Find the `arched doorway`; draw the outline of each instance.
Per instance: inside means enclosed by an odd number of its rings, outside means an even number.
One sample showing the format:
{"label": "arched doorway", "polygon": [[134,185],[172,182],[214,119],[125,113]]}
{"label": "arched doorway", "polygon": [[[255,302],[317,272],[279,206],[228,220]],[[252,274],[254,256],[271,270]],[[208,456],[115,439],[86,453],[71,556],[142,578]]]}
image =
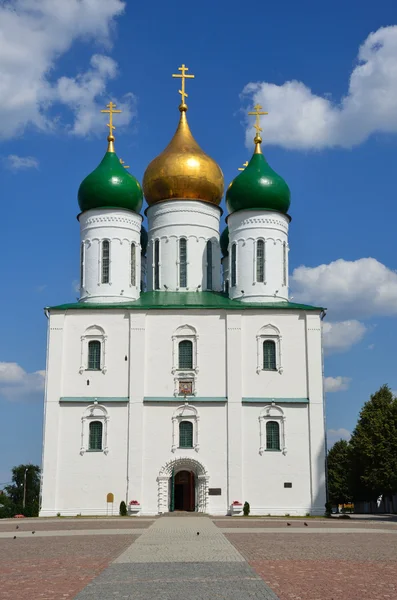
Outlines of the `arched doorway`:
{"label": "arched doorway", "polygon": [[173,492],[174,500],[173,510],[190,511],[195,511],[195,474],[191,471],[184,470],[177,473],[174,478],[174,488]]}
{"label": "arched doorway", "polygon": [[[158,512],[161,514],[174,510],[182,510],[202,512],[206,513],[208,502],[208,495],[209,477],[206,468],[198,461],[189,457],[173,458],[162,467],[157,478],[158,486]],[[175,496],[176,491],[177,499]]]}

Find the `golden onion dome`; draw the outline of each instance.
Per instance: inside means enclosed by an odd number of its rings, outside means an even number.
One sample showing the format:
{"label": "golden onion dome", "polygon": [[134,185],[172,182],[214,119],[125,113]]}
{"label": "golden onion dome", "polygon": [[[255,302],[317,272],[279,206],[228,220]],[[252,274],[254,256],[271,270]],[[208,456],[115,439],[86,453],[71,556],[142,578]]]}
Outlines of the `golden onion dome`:
{"label": "golden onion dome", "polygon": [[143,180],[143,188],[145,197],[149,205],[168,200],[197,200],[219,205],[223,196],[224,186],[224,179],[223,174],[218,164],[203,151],[193,137],[188,124],[186,114],[187,106],[183,101],[179,108],[181,115],[177,129],[171,141],[164,151],[151,162],[145,172]]}

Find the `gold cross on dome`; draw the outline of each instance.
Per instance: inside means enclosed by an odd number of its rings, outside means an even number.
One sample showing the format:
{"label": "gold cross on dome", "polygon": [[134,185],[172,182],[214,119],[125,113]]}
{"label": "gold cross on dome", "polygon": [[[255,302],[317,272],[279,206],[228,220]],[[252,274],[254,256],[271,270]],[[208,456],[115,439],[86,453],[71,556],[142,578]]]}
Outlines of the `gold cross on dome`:
{"label": "gold cross on dome", "polygon": [[116,109],[116,105],[111,101],[110,102],[107,106],[107,110],[105,109],[101,110],[101,113],[105,113],[109,114],[109,122],[107,125],[109,128],[109,135],[113,137],[113,130],[117,129],[114,127],[113,122],[113,114],[120,113],[123,111],[119,110],[114,110]]}
{"label": "gold cross on dome", "polygon": [[130,167],[129,165],[125,165],[125,161],[124,160],[120,158],[120,163],[125,169],[129,169]]}
{"label": "gold cross on dome", "polygon": [[243,167],[238,168],[239,171],[244,171],[245,169],[248,165],[248,161],[247,160],[244,164],[243,162]]}
{"label": "gold cross on dome", "polygon": [[254,125],[254,127],[256,130],[256,137],[260,137],[259,133],[263,131],[262,130],[260,126],[260,118],[258,118],[262,115],[266,115],[269,113],[267,112],[261,112],[262,108],[263,107],[258,104],[257,103],[254,107],[254,111],[252,111],[248,112],[248,115],[256,117],[256,121]]}
{"label": "gold cross on dome", "polygon": [[182,90],[178,90],[181,95],[182,102],[180,103],[185,106],[185,100],[188,96],[188,95],[185,91],[185,79],[189,78],[193,78],[196,76],[192,74],[186,74],[186,71],[188,71],[188,68],[184,65],[186,64],[181,64],[183,65],[177,69],[182,72],[179,74],[172,74],[173,79],[174,78],[181,78],[182,81],[181,86]]}

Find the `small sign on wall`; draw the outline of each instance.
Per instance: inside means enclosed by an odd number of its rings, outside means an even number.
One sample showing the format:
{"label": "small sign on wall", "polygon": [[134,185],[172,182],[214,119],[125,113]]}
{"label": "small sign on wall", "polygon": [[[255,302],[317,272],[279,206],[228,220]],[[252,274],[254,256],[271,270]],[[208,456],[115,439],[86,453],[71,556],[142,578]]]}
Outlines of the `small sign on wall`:
{"label": "small sign on wall", "polygon": [[284,484],[284,488],[292,488],[292,483],[290,482],[285,482]]}
{"label": "small sign on wall", "polygon": [[112,493],[108,493],[107,496],[107,503],[113,503],[114,501],[114,494]]}
{"label": "small sign on wall", "polygon": [[208,492],[209,496],[221,496],[221,488],[209,488]]}

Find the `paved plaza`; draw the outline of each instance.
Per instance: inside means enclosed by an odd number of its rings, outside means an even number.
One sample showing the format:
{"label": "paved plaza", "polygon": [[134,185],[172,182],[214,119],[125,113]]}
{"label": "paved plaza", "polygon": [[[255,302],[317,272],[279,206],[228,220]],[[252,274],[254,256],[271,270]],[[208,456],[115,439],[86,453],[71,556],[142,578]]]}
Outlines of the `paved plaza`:
{"label": "paved plaza", "polygon": [[397,599],[397,521],[371,520],[308,519],[306,527],[303,520],[244,518],[212,518],[189,515],[185,516],[165,516],[157,519],[131,518],[26,519],[0,521],[0,599],[27,600],[122,600],[187,600],[332,600]]}

